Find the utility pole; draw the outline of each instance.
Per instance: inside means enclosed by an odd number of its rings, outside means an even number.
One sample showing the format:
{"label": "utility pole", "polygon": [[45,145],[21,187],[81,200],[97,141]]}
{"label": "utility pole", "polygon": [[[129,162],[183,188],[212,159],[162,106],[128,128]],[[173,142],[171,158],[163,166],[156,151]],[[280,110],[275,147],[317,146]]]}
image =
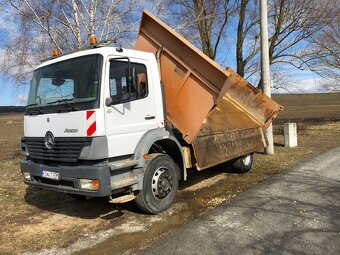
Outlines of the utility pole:
{"label": "utility pole", "polygon": [[[271,97],[271,92],[270,71],[269,58],[268,35],[268,23],[267,12],[268,14],[267,7],[267,0],[260,0],[260,17],[261,23],[260,21],[261,33],[261,73],[262,85],[264,93],[269,97]],[[268,147],[266,147],[265,152],[267,154],[274,154],[273,135],[272,124],[266,129],[265,135],[268,143]]]}

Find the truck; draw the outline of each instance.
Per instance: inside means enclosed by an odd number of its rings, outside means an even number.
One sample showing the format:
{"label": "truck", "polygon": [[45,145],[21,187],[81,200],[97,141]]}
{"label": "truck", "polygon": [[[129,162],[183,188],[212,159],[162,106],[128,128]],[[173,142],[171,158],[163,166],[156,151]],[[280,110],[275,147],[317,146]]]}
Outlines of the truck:
{"label": "truck", "polygon": [[186,180],[188,171],[201,170],[218,165],[231,165],[235,171],[242,173],[249,171],[253,162],[253,153],[266,147],[265,130],[282,108],[229,68],[225,69],[209,58],[184,38],[149,12],[144,10],[142,17],[137,41],[133,49],[108,46],[91,38],[91,44],[86,48],[62,55],[55,51],[53,57],[43,62],[34,70],[24,118],[24,136],[20,145],[25,158],[20,162],[23,179],[26,184],[69,194],[77,199],[108,196],[113,203],[134,200],[139,208],[146,213],[157,214],[169,208],[174,200],[180,180]]}

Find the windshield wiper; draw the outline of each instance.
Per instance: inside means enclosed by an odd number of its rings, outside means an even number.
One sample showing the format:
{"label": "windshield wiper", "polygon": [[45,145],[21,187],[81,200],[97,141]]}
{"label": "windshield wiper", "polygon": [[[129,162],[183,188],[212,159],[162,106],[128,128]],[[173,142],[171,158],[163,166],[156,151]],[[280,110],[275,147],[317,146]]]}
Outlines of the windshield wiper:
{"label": "windshield wiper", "polygon": [[64,103],[64,105],[67,105],[70,109],[74,111],[78,111],[79,109],[70,103],[68,102],[74,100],[72,99],[61,99],[59,100],[54,101],[46,103],[49,104],[57,104]]}
{"label": "windshield wiper", "polygon": [[35,113],[41,114],[44,113],[41,109],[42,108],[37,106],[40,104],[36,103],[31,103],[33,104],[29,104],[25,107],[27,108],[28,107],[34,106],[33,111],[29,111],[31,112],[28,114],[33,115]]}
{"label": "windshield wiper", "polygon": [[38,103],[31,103],[33,104],[29,104],[25,107],[36,106],[38,105]]}

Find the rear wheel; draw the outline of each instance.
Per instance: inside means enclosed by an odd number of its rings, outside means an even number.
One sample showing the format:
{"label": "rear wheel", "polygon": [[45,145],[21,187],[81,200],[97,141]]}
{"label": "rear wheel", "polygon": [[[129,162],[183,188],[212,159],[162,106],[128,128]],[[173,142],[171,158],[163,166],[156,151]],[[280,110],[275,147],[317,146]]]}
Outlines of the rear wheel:
{"label": "rear wheel", "polygon": [[179,176],[179,169],[177,165],[168,155],[162,154],[150,154],[147,159],[144,166],[145,171],[144,176],[143,185],[143,189],[139,191],[135,201],[137,205],[142,211],[153,214],[157,214],[162,212],[169,208],[174,200],[178,188]]}
{"label": "rear wheel", "polygon": [[249,171],[250,171],[251,168],[253,163],[253,154],[248,154],[239,158],[232,163],[233,170],[238,173],[245,173]]}

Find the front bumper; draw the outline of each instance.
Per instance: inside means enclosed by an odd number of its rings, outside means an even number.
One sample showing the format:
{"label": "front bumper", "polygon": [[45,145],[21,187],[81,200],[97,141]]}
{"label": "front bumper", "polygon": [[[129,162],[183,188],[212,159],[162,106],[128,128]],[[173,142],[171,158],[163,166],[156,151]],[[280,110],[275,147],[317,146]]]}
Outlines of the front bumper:
{"label": "front bumper", "polygon": [[[110,167],[106,165],[100,165],[90,166],[86,165],[76,166],[57,166],[53,167],[41,164],[35,163],[29,160],[24,160],[20,162],[21,168],[21,172],[29,172],[31,176],[31,180],[29,181],[24,179],[24,182],[27,184],[61,192],[76,194],[95,197],[99,197],[108,196],[112,194],[111,188],[110,175]],[[79,183],[79,179],[95,179],[99,180],[100,185],[99,189],[94,191],[88,190],[80,189]],[[43,170],[59,173],[59,180],[53,180],[40,177]]]}

